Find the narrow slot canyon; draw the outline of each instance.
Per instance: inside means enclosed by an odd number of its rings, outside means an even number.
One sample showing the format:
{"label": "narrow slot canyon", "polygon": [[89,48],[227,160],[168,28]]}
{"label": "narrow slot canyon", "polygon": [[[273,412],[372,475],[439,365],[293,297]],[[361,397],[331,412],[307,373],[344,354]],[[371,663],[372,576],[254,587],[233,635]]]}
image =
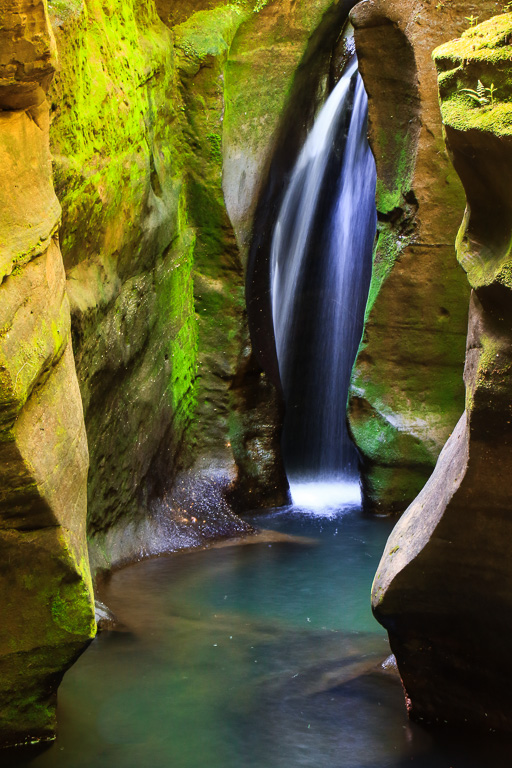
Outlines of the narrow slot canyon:
{"label": "narrow slot canyon", "polygon": [[6,0],[0,7],[0,538],[0,768],[204,768],[404,768],[505,768],[512,748],[508,641],[510,593],[511,338],[512,189],[508,171],[512,144],[512,7],[504,0],[103,0]]}

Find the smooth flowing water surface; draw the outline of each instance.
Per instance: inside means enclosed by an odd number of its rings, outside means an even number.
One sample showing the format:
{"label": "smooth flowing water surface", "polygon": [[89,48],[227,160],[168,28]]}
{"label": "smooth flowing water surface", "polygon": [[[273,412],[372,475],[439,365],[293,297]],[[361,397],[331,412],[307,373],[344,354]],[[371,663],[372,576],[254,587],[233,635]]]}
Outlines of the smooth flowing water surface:
{"label": "smooth flowing water surface", "polygon": [[357,456],[346,429],[346,405],[352,367],[361,338],[365,308],[371,276],[372,251],[377,222],[375,205],[376,167],[367,139],[367,97],[355,56],[320,112],[297,160],[276,222],[271,251],[271,282],[272,312],[280,376],[286,405],[283,438],[283,455],[294,501],[296,481],[331,482],[352,478],[357,485]]}
{"label": "smooth flowing water surface", "polygon": [[327,513],[296,509],[275,510],[257,519],[262,527],[298,537],[287,541],[227,547],[149,560],[114,573],[101,595],[124,623],[124,630],[100,634],[64,679],[59,696],[60,737],[48,751],[22,764],[37,768],[327,768],[493,768],[509,765],[509,759],[500,759],[501,747],[493,742],[440,741],[407,721],[401,687],[395,676],[380,666],[389,653],[385,633],[373,619],[369,606],[370,585],[392,523],[385,519],[366,519],[358,508],[347,506]]}

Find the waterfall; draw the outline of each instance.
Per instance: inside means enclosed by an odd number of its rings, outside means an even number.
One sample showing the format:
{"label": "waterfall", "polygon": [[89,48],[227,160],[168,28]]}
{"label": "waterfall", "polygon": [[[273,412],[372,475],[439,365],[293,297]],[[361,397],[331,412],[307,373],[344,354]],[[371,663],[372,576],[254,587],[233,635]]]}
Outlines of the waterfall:
{"label": "waterfall", "polygon": [[272,311],[279,367],[286,407],[283,440],[283,454],[294,503],[325,506],[359,499],[356,451],[348,436],[346,422],[346,405],[352,367],[361,337],[365,308],[371,275],[371,257],[376,228],[375,192],[376,180],[375,164],[367,140],[367,97],[355,56],[321,111],[296,162],[275,226],[271,251],[271,283]]}

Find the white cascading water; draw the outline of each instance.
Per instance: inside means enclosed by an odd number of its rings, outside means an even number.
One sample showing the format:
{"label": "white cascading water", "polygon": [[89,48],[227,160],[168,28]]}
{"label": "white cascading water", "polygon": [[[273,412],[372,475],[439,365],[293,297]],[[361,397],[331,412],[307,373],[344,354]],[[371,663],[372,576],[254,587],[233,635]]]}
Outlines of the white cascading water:
{"label": "white cascading water", "polygon": [[367,97],[355,57],[320,112],[297,161],[276,223],[271,252],[271,277],[272,309],[278,360],[286,407],[283,441],[283,453],[294,503],[299,506],[325,508],[360,502],[356,452],[347,434],[346,407],[351,371],[360,340],[371,274],[371,257],[376,227],[375,193],[376,179],[375,163],[367,141]]}

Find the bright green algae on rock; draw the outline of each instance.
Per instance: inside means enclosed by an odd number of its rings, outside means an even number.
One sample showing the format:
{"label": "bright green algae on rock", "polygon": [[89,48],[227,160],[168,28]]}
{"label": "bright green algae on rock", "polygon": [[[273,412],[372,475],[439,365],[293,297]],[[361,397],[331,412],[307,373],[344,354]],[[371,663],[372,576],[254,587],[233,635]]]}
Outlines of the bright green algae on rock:
{"label": "bright green algae on rock", "polygon": [[165,482],[203,456],[233,468],[229,418],[230,382],[235,374],[244,324],[243,269],[222,193],[223,118],[225,105],[224,73],[232,41],[240,25],[266,3],[211,3],[212,8],[195,11],[198,4],[156,3],[163,20],[181,19],[171,30],[161,20],[152,1],[120,3],[114,0],[105,6],[86,0],[65,12],[61,4],[53,6],[61,65],[52,90],[53,104],[52,142],[57,190],[63,207],[62,243],[73,317],[73,337],[91,452],[89,487],[89,532],[97,533],[144,516],[150,494],[165,464]]}
{"label": "bright green algae on rock", "polygon": [[436,48],[433,54],[434,61],[439,64],[443,59],[458,60],[462,63],[484,62],[496,65],[503,61],[510,62],[510,52],[512,28],[512,13],[506,13],[494,17],[465,31],[460,38],[449,42]]}
{"label": "bright green algae on rock", "polygon": [[[512,136],[512,77],[510,69],[512,54],[512,12],[493,18],[466,31],[459,39],[441,46],[434,51],[433,58],[440,72],[439,81],[443,122],[458,130],[466,131],[473,129],[491,132],[498,136]],[[482,96],[486,103],[480,103],[466,91],[477,93],[479,81],[483,86]]]}
{"label": "bright green algae on rock", "polygon": [[[0,531],[0,551],[3,558],[8,558],[10,565],[10,575],[2,574],[8,589],[3,615],[3,626],[0,635],[0,670],[2,682],[0,689],[0,741],[49,739],[54,736],[56,721],[55,711],[57,686],[63,673],[83,650],[84,643],[95,634],[94,612],[91,603],[92,588],[86,559],[79,563],[66,538],[57,527],[33,531]],[[30,552],[30,572],[26,572],[25,557]]]}
{"label": "bright green algae on rock", "polygon": [[208,56],[218,58],[224,56],[227,52],[240,23],[247,17],[247,8],[244,10],[242,5],[226,4],[209,11],[199,11],[193,15],[186,21],[174,28],[175,44],[191,63],[202,61]]}
{"label": "bright green algae on rock", "polygon": [[[59,25],[57,36],[61,67],[52,92],[55,108],[52,129],[57,188],[63,207],[63,248],[73,315],[73,331],[91,453],[91,472],[89,486],[89,526],[94,531],[114,523],[122,515],[137,514],[141,489],[159,445],[172,420],[177,444],[194,419],[197,344],[192,289],[194,237],[189,228],[181,141],[183,103],[179,93],[172,35],[159,18],[153,2],[113,2],[108,7],[85,1]],[[117,477],[115,492],[110,478]],[[110,392],[105,403],[103,391]]]}
{"label": "bright green algae on rock", "polygon": [[459,261],[466,271],[471,285],[476,288],[492,284],[495,280],[505,286],[512,287],[512,275],[509,262],[512,251],[512,201],[508,182],[504,175],[503,158],[512,137],[512,12],[493,18],[466,31],[461,37],[436,49],[433,54],[439,75],[439,87],[442,114],[449,145],[454,147],[454,164],[465,185],[468,199],[468,208],[457,238],[457,250]]}
{"label": "bright green algae on rock", "polygon": [[192,258],[195,323],[197,338],[197,377],[194,384],[195,416],[188,437],[192,460],[205,455],[216,463],[229,465],[232,461],[228,421],[229,399],[228,383],[235,374],[239,345],[240,328],[243,322],[243,274],[232,228],[226,213],[222,191],[222,123],[224,107],[224,71],[232,40],[239,26],[251,11],[249,4],[220,4],[210,11],[199,11],[175,28],[176,58],[180,81],[180,92],[184,107],[182,147],[188,218],[196,234]]}
{"label": "bright green algae on rock", "polygon": [[[243,236],[225,203],[228,149],[259,153],[252,180],[254,205],[296,71],[311,36],[333,0],[301,0],[291,9],[286,3],[240,2],[179,3],[173,0],[99,3],[88,1],[52,4],[61,65],[52,90],[52,140],[56,185],[63,209],[62,241],[73,320],[72,331],[90,446],[89,531],[94,535],[143,517],[159,482],[173,483],[176,474],[198,464],[217,466],[230,478],[245,471],[240,460],[244,429],[270,465],[272,421],[279,417],[255,397],[253,422],[231,412],[242,407],[238,394],[243,388],[247,346],[243,269],[248,221]],[[251,64],[261,57],[264,64],[251,79]],[[270,396],[271,384],[259,388]],[[269,85],[268,72],[277,72]]]}

